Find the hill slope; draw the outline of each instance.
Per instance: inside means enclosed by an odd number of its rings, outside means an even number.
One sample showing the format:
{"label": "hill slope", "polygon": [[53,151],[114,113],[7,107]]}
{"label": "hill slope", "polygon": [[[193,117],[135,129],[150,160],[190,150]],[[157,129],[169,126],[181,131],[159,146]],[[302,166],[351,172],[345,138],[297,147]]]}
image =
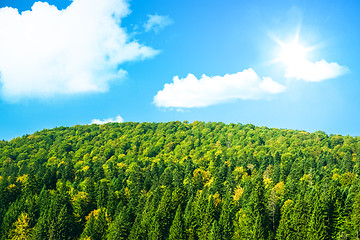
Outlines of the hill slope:
{"label": "hill slope", "polygon": [[45,130],[10,141],[0,141],[0,239],[9,239],[21,236],[33,239],[302,239],[328,239],[343,238],[353,239],[360,235],[360,196],[359,192],[360,154],[360,138],[336,135],[329,136],[322,132],[311,133],[290,130],[272,129],[250,125],[196,122],[142,123],[127,122],[102,125],[89,125]]}

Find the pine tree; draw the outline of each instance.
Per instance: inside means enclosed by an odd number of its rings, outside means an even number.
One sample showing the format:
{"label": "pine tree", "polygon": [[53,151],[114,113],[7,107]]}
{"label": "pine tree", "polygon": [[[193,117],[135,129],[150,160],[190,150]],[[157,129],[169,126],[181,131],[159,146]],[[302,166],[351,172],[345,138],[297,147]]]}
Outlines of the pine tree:
{"label": "pine tree", "polygon": [[235,218],[233,223],[234,231],[232,238],[234,240],[236,240],[241,239],[239,240],[251,239],[251,229],[249,225],[249,220],[244,209],[241,208],[236,214]]}
{"label": "pine tree", "polygon": [[84,239],[89,238],[92,240],[99,240],[104,239],[108,228],[108,223],[106,217],[106,213],[104,209],[98,209],[100,210],[93,211],[90,215],[80,239]]}
{"label": "pine tree", "polygon": [[[87,197],[88,201],[86,212],[90,213],[92,211],[96,209],[96,205],[97,205],[96,201],[96,197],[95,186],[94,181],[92,176],[86,178],[85,183],[85,192],[87,193]],[[89,168],[88,170],[89,172],[91,168]]]}
{"label": "pine tree", "polygon": [[164,239],[164,235],[162,231],[162,224],[160,222],[160,218],[159,214],[155,214],[152,220],[152,225],[150,230],[148,234],[148,239],[153,240],[157,240]]}
{"label": "pine tree", "polygon": [[199,236],[201,232],[200,231],[201,228],[205,218],[207,205],[208,202],[207,197],[208,197],[207,193],[207,189],[206,188],[202,190],[199,190],[196,196],[196,200],[194,202],[194,212],[193,227],[193,231]]}
{"label": "pine tree", "polygon": [[341,194],[339,190],[339,189],[334,181],[332,181],[331,184],[329,191],[329,214],[328,212],[329,220],[329,229],[330,235],[334,237],[337,236],[340,231],[342,210],[343,206],[343,199],[341,198]]}
{"label": "pine tree", "polygon": [[289,199],[285,201],[281,209],[281,217],[280,221],[278,229],[277,227],[276,238],[278,240],[283,240],[292,239],[292,235],[291,220],[290,218],[291,214],[291,209],[293,204],[292,200]]}
{"label": "pine tree", "polygon": [[3,217],[0,228],[0,234],[1,239],[5,239],[6,235],[8,235],[13,225],[13,223],[17,221],[20,215],[23,210],[23,199],[21,200],[17,200],[11,204]]}
{"label": "pine tree", "polygon": [[234,229],[233,228],[233,211],[232,196],[230,191],[228,191],[223,202],[220,216],[219,221],[220,234],[223,240],[224,239],[230,239],[232,238]]}
{"label": "pine tree", "polygon": [[265,189],[263,181],[262,174],[258,173],[255,177],[254,182],[254,186],[252,190],[246,211],[248,217],[249,217],[252,235],[250,236],[254,239],[267,239],[269,231],[269,226],[270,222],[268,218],[265,199]]}
{"label": "pine tree", "polygon": [[327,216],[325,210],[324,202],[319,193],[319,189],[315,189],[315,193],[313,197],[313,207],[311,215],[308,226],[308,239],[311,240],[318,240],[327,239],[327,229],[326,220]]}
{"label": "pine tree", "polygon": [[97,207],[100,208],[106,207],[108,199],[108,182],[105,180],[100,180],[97,186],[97,198],[96,196],[97,203]]}
{"label": "pine tree", "polygon": [[185,234],[186,232],[187,239],[195,239],[195,218],[193,208],[194,210],[193,204],[194,204],[193,200],[193,196],[191,196],[187,203],[185,210],[184,216]]}
{"label": "pine tree", "polygon": [[215,217],[215,206],[213,197],[210,195],[209,197],[207,206],[203,221],[200,228],[199,239],[206,239],[210,233],[213,221],[214,221]]}
{"label": "pine tree", "polygon": [[150,234],[152,239],[166,239],[167,237],[171,222],[171,198],[172,192],[169,188],[167,189],[166,189],[162,197],[154,216],[152,221],[153,221],[151,229],[151,234]]}
{"label": "pine tree", "polygon": [[72,213],[68,211],[68,209],[66,205],[64,205],[61,210],[57,218],[53,222],[50,227],[49,232],[49,239],[62,239],[67,240],[65,239],[70,239],[73,233],[73,229],[75,225],[75,223],[72,217]]}
{"label": "pine tree", "polygon": [[176,213],[174,219],[170,228],[169,239],[170,240],[181,240],[185,239],[184,234],[184,228],[183,224],[182,217],[181,205],[179,205],[176,211]]}
{"label": "pine tree", "polygon": [[293,207],[291,210],[289,218],[290,218],[290,223],[289,223],[292,233],[291,231],[291,236],[294,240],[296,239],[300,240],[304,238],[307,234],[307,225],[309,221],[309,216],[308,207],[306,201],[303,199],[307,197],[303,195],[298,195],[298,197],[294,203]]}
{"label": "pine tree", "polygon": [[141,215],[141,219],[139,219],[140,223],[140,228],[139,228],[143,234],[145,236],[149,235],[150,232],[153,225],[152,226],[152,221],[156,211],[159,202],[161,198],[161,191],[159,187],[157,187],[154,191],[153,193],[147,200],[142,213]]}
{"label": "pine tree", "polygon": [[115,220],[110,224],[107,235],[107,239],[111,240],[122,239],[127,239],[131,229],[132,223],[132,209],[125,206],[124,206],[120,213],[116,216]]}
{"label": "pine tree", "polygon": [[144,228],[143,228],[141,224],[142,218],[142,213],[139,213],[136,217],[135,221],[131,228],[131,230],[129,236],[129,240],[135,240],[146,239],[146,232]]}
{"label": "pine tree", "polygon": [[99,239],[104,239],[108,228],[108,223],[106,215],[106,210],[104,209],[100,209],[98,213],[98,215],[94,225],[94,227],[96,234],[94,238],[91,238],[95,240]]}
{"label": "pine tree", "polygon": [[94,239],[94,236],[96,236],[95,227],[95,223],[96,219],[93,213],[91,213],[88,220],[87,221],[84,229],[81,235],[80,239],[88,239],[86,238]]}
{"label": "pine tree", "polygon": [[50,223],[47,217],[49,211],[46,209],[47,210],[43,210],[32,231],[33,232],[31,232],[34,239],[47,239],[48,237],[48,231],[50,227]]}
{"label": "pine tree", "polygon": [[215,219],[212,224],[211,230],[208,236],[208,240],[217,240],[221,239],[220,230],[216,219]]}
{"label": "pine tree", "polygon": [[360,193],[358,193],[355,198],[354,200],[352,213],[351,214],[351,233],[352,239],[360,239]]}

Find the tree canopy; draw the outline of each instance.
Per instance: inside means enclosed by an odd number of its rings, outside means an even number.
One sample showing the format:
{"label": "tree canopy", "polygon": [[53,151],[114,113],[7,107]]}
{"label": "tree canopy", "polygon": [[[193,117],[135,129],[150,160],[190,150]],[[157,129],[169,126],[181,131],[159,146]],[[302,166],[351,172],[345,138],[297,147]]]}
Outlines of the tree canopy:
{"label": "tree canopy", "polygon": [[319,131],[312,133],[301,131],[260,127],[252,125],[196,122],[177,122],[163,123],[111,123],[47,129],[8,141],[0,141],[0,240],[11,239],[302,239],[358,239],[360,216],[360,137],[329,135]]}

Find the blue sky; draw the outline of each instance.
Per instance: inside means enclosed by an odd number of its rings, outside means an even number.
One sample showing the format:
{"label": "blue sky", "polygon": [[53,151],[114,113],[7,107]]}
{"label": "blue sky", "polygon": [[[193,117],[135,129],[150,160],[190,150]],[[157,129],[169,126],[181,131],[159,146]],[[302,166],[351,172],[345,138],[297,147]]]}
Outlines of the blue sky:
{"label": "blue sky", "polygon": [[250,123],[259,126],[304,130],[312,132],[320,130],[329,134],[360,135],[360,89],[359,74],[360,33],[358,29],[360,5],[357,1],[308,1],[304,0],[262,1],[213,0],[185,1],[102,0],[48,1],[48,4],[34,1],[2,0],[0,7],[0,139],[7,140],[47,128],[114,121],[159,122],[174,121],[219,121],[227,123]]}

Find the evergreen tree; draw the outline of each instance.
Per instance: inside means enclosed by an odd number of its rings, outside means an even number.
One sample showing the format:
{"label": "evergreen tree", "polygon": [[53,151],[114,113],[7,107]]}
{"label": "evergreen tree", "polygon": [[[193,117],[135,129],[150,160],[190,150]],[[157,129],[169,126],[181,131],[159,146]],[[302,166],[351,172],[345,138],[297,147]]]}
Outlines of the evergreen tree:
{"label": "evergreen tree", "polygon": [[217,223],[217,220],[215,219],[212,224],[211,230],[209,235],[208,236],[208,240],[216,240],[221,239],[220,231],[219,227]]}
{"label": "evergreen tree", "polygon": [[215,217],[215,206],[213,197],[210,194],[209,198],[205,214],[203,221],[200,228],[199,237],[201,239],[206,239],[210,233],[213,221],[214,221]]}
{"label": "evergreen tree", "polygon": [[96,219],[93,213],[91,213],[88,220],[87,221],[84,229],[81,235],[81,238],[79,239],[86,239],[90,238],[91,239],[95,239],[96,235],[95,228],[95,223]]}
{"label": "evergreen tree", "polygon": [[87,222],[85,226],[85,228],[81,236],[81,239],[85,239],[89,238],[92,240],[99,240],[104,239],[108,228],[108,223],[106,217],[106,213],[104,209],[100,209],[91,213]]}
{"label": "evergreen tree", "polygon": [[231,192],[227,192],[227,193],[223,202],[220,216],[219,220],[219,224],[220,234],[223,240],[224,239],[230,239],[233,235],[233,208]]}
{"label": "evergreen tree", "polygon": [[313,207],[310,219],[308,225],[308,239],[313,240],[318,240],[327,239],[327,229],[326,220],[327,216],[325,210],[324,202],[319,193],[317,189],[316,189],[312,201],[313,199]]}
{"label": "evergreen tree", "polygon": [[291,209],[293,204],[291,199],[285,201],[281,209],[281,218],[278,229],[277,228],[276,239],[279,240],[288,240],[292,239],[293,235],[293,232],[291,224],[291,220],[290,215],[291,217]]}
{"label": "evergreen tree", "polygon": [[142,213],[140,213],[136,216],[135,221],[131,228],[129,236],[129,240],[137,240],[146,239],[146,234],[145,230],[142,226],[141,224],[142,218]]}
{"label": "evergreen tree", "polygon": [[261,174],[257,174],[254,179],[254,186],[251,193],[248,204],[247,208],[247,216],[249,217],[251,229],[251,237],[254,239],[267,239],[269,231],[269,226],[270,222],[268,218],[265,199],[265,189],[262,176]]}
{"label": "evergreen tree", "polygon": [[358,193],[355,198],[354,201],[353,208],[351,216],[351,233],[352,239],[360,239],[360,193]]}
{"label": "evergreen tree", "polygon": [[153,239],[166,239],[167,237],[171,222],[171,197],[172,191],[168,188],[167,188],[164,193],[162,197],[156,212],[153,218],[153,221],[150,235],[152,240]]}
{"label": "evergreen tree", "polygon": [[204,221],[206,214],[207,203],[208,203],[207,197],[208,197],[207,193],[207,189],[206,188],[203,190],[199,190],[197,194],[196,199],[194,202],[194,216],[192,226],[193,224],[193,231],[197,234],[198,238],[201,232],[200,231],[200,230],[204,222]]}
{"label": "evergreen tree", "polygon": [[195,220],[193,202],[193,196],[191,196],[186,205],[184,216],[185,234],[186,232],[187,239],[195,239],[195,229],[196,225],[195,224]]}
{"label": "evergreen tree", "polygon": [[64,239],[64,240],[73,238],[72,237],[71,238],[75,224],[74,220],[73,222],[72,214],[68,209],[66,205],[64,205],[61,210],[56,220],[55,218],[54,220],[50,226],[49,233],[49,239]]}
{"label": "evergreen tree", "polygon": [[97,195],[96,194],[97,205],[98,209],[103,208],[107,206],[108,194],[108,181],[104,180],[100,180],[97,186],[97,191],[96,189]]}
{"label": "evergreen tree", "polygon": [[122,239],[127,239],[131,229],[133,216],[133,210],[132,209],[125,206],[124,206],[120,213],[116,216],[115,220],[109,225],[108,233],[107,234],[107,239],[111,240]]}
{"label": "evergreen tree", "polygon": [[181,206],[179,205],[176,211],[176,213],[174,219],[170,228],[169,239],[170,240],[181,240],[185,239],[184,232],[184,228],[183,224],[182,215]]}
{"label": "evergreen tree", "polygon": [[306,195],[300,196],[300,194],[294,203],[293,202],[293,207],[291,210],[289,218],[290,221],[289,224],[292,231],[291,236],[294,239],[302,240],[307,234],[307,228],[309,221],[309,213],[308,206],[305,200],[303,199],[307,197]]}
{"label": "evergreen tree", "polygon": [[240,240],[251,239],[251,226],[249,226],[249,220],[244,209],[240,209],[236,214],[233,225],[234,227],[234,232],[232,238],[233,239],[235,240],[240,239]]}

